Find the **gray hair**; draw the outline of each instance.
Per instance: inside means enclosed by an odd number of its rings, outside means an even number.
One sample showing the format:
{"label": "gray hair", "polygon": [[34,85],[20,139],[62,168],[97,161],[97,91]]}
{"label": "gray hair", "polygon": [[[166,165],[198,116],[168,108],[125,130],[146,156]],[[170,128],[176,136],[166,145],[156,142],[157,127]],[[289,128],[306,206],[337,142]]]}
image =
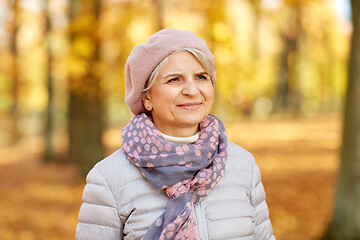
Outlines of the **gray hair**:
{"label": "gray hair", "polygon": [[[173,53],[181,51],[186,51],[192,54],[200,63],[205,70],[210,76],[213,85],[215,86],[216,84],[216,78],[215,74],[216,70],[214,63],[210,57],[201,51],[197,49],[193,48],[183,48],[175,51]],[[167,62],[170,55],[166,57],[154,68],[145,84],[144,88],[142,92],[144,97],[148,94],[155,81],[161,69],[165,64]]]}

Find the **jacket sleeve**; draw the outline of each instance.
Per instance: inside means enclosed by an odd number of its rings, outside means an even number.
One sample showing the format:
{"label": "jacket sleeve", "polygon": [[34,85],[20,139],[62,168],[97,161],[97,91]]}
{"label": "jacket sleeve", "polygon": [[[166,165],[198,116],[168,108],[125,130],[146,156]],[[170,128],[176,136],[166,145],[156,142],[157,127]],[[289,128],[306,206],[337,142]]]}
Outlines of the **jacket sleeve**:
{"label": "jacket sleeve", "polygon": [[254,160],[252,172],[252,180],[251,199],[251,203],[255,208],[254,218],[255,224],[255,230],[254,232],[255,240],[276,240],[273,234],[273,230],[271,222],[269,218],[269,213],[267,204],[265,200],[265,191],[263,185],[261,181],[261,176],[259,168]]}
{"label": "jacket sleeve", "polygon": [[122,234],[122,224],[116,209],[116,203],[113,195],[104,177],[98,169],[95,166],[89,173],[86,180],[86,185],[83,192],[83,198],[82,196],[83,203],[80,209],[79,216],[79,222],[76,229],[75,240],[88,240],[97,239],[118,240],[123,239]]}

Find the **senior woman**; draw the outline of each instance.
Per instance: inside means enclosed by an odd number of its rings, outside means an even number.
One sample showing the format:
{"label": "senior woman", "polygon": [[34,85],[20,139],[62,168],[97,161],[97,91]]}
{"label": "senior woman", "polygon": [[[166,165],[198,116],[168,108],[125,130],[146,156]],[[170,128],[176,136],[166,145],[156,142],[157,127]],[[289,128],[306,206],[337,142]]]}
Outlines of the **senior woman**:
{"label": "senior woman", "polygon": [[259,169],[252,155],[241,147],[227,141],[226,133],[223,123],[216,117],[209,114],[214,98],[215,74],[214,58],[204,41],[195,36],[192,32],[173,29],[164,29],[151,36],[145,44],[136,45],[128,58],[125,71],[125,101],[134,115],[130,122],[122,131],[122,148],[95,165],[88,175],[79,216],[79,221],[76,231],[76,239],[144,239],[148,240],[163,239],[251,239],[262,240],[275,239],[270,221]]}

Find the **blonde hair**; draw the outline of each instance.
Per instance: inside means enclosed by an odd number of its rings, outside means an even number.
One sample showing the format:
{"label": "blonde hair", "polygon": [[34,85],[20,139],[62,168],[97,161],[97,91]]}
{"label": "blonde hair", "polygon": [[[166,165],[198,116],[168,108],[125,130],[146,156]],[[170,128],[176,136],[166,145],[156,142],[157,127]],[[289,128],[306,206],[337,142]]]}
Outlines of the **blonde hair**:
{"label": "blonde hair", "polygon": [[[215,77],[216,69],[214,63],[210,57],[201,51],[197,49],[193,48],[183,48],[175,51],[173,53],[181,51],[186,51],[192,54],[200,63],[205,70],[210,76],[213,85],[215,86],[216,84],[216,75]],[[166,57],[154,68],[145,84],[144,88],[142,92],[143,94],[143,98],[145,97],[148,92],[149,94],[149,92],[155,81],[161,69],[165,64],[167,62],[170,55]]]}

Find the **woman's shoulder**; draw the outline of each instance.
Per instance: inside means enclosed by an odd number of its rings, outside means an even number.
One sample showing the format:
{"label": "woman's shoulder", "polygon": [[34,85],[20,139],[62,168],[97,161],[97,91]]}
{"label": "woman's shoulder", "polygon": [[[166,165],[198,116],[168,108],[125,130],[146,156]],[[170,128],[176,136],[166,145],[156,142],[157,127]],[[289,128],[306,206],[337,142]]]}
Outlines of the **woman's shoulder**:
{"label": "woman's shoulder", "polygon": [[94,168],[96,168],[102,172],[102,173],[106,174],[121,168],[130,163],[127,160],[126,162],[126,158],[121,148],[120,148],[108,156],[101,160],[97,163],[95,164]]}
{"label": "woman's shoulder", "polygon": [[228,144],[228,156],[240,158],[244,158],[253,161],[255,160],[253,155],[248,151],[242,147],[234,143],[229,141]]}
{"label": "woman's shoulder", "polygon": [[240,169],[248,171],[251,171],[255,163],[255,159],[253,155],[248,151],[242,147],[236,144],[229,141],[228,144],[228,154],[226,167],[229,169]]}
{"label": "woman's shoulder", "polygon": [[137,168],[132,165],[127,159],[121,148],[114,152],[97,163],[90,172],[95,171],[101,174],[103,178],[110,182],[116,181],[123,182],[132,181],[142,177]]}

